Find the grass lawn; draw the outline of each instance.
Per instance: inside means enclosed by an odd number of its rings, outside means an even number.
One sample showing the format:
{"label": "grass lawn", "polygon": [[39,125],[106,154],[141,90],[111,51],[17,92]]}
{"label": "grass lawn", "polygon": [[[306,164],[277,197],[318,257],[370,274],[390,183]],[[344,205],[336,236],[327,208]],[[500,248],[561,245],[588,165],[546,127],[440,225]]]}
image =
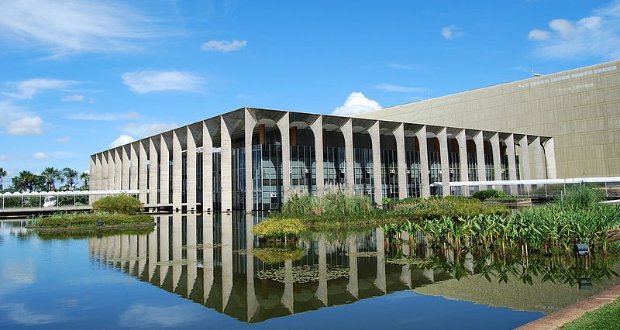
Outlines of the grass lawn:
{"label": "grass lawn", "polygon": [[580,318],[565,325],[564,325],[563,329],[574,330],[591,329],[595,330],[612,329],[620,329],[620,299],[614,302],[596,310],[587,313]]}

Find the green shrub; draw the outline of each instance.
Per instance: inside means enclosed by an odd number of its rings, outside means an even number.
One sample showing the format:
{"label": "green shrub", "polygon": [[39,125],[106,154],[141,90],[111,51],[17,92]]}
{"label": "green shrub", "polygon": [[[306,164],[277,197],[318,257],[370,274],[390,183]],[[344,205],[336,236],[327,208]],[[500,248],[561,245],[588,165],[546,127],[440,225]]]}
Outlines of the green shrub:
{"label": "green shrub", "polygon": [[298,219],[292,218],[287,218],[285,219],[268,219],[261,222],[257,224],[253,227],[252,232],[257,236],[267,238],[280,238],[295,237],[302,232],[308,230],[304,223]]}
{"label": "green shrub", "polygon": [[113,213],[60,213],[47,217],[42,217],[34,219],[29,226],[35,228],[62,228],[85,227],[94,227],[98,225],[98,222],[106,226],[133,225],[150,225],[154,224],[152,216],[145,214],[132,215]]}
{"label": "green shrub", "polygon": [[102,212],[124,214],[129,214],[129,215],[141,213],[143,210],[143,206],[141,202],[137,199],[133,197],[126,195],[120,195],[116,196],[111,196],[105,197],[97,201],[93,205],[93,210],[96,212]]}
{"label": "green shrub", "polygon": [[562,198],[561,202],[565,207],[576,208],[590,208],[596,206],[599,202],[603,201],[605,197],[603,192],[592,187],[587,185],[577,185],[575,186],[567,187]]}
{"label": "green shrub", "polygon": [[457,196],[449,196],[447,197],[436,197],[424,199],[409,199],[399,202],[394,210],[387,213],[396,218],[404,217],[415,220],[428,220],[446,217],[455,219],[459,217],[472,217],[480,215],[493,215],[508,216],[511,212],[505,205],[499,204],[486,204],[476,199],[468,198]]}
{"label": "green shrub", "polygon": [[481,190],[476,192],[471,196],[473,197],[480,200],[485,200],[491,198],[495,198],[499,199],[508,197],[508,196],[505,192],[493,189],[490,189],[486,190]]}

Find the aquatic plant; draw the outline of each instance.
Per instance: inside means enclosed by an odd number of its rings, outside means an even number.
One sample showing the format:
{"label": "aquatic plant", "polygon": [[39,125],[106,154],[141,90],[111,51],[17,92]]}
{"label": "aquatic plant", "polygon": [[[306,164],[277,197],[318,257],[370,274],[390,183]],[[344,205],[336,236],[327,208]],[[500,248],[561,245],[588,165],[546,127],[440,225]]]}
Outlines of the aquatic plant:
{"label": "aquatic plant", "polygon": [[301,259],[305,254],[305,250],[298,248],[287,248],[269,247],[264,248],[256,248],[253,250],[254,256],[255,256],[262,261],[269,264],[274,264],[281,263],[288,260],[295,261]]}
{"label": "aquatic plant", "polygon": [[267,219],[255,225],[252,229],[254,235],[264,238],[273,238],[278,239],[282,238],[286,241],[289,237],[297,237],[301,233],[307,230],[307,227],[299,219],[293,218],[285,218],[283,219]]}
{"label": "aquatic plant", "polygon": [[143,206],[141,202],[137,199],[131,196],[125,195],[118,195],[116,196],[108,196],[101,199],[93,203],[93,210],[96,212],[119,213],[120,214],[131,214],[129,215],[137,214],[143,211]]}

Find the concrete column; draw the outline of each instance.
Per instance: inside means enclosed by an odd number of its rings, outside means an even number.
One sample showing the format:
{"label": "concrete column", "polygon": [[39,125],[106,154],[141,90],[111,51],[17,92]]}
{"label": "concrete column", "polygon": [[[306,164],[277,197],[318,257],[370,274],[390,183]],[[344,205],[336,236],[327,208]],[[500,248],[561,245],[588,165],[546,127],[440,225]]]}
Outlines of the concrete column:
{"label": "concrete column", "polygon": [[287,111],[277,123],[281,136],[282,165],[283,191],[283,202],[287,201],[291,192],[291,174],[290,151],[289,122],[289,114]]}
{"label": "concrete column", "polygon": [[543,152],[544,154],[543,149],[540,142],[540,137],[536,137],[532,143],[533,147],[535,162],[536,175],[536,179],[545,179],[544,175]]}
{"label": "concrete column", "polygon": [[225,121],[224,115],[221,118],[221,158],[220,156],[221,162],[221,204],[222,212],[232,211],[232,143],[228,126]]}
{"label": "concrete column", "polygon": [[205,211],[213,209],[213,151],[212,153],[213,146],[211,134],[205,122],[204,121],[202,125],[203,147],[203,165],[202,163],[203,173],[202,177],[203,183],[203,200],[202,204],[204,213]]}
{"label": "concrete column", "polygon": [[520,165],[522,171],[520,177],[523,180],[527,180],[531,179],[530,165],[529,154],[529,147],[527,134],[521,138],[519,142],[520,148]]}
{"label": "concrete column", "polygon": [[[506,152],[508,159],[508,168],[509,180],[517,180],[516,158],[515,153],[515,143],[513,134],[509,134],[505,141],[507,147]],[[510,188],[511,195],[517,195],[517,185],[511,185]]]}
{"label": "concrete column", "polygon": [[130,173],[129,178],[130,176],[129,189],[133,190],[138,189],[138,183],[139,177],[138,173],[139,169],[139,160],[138,156],[139,142],[135,142],[130,144],[129,149],[130,147]]}
{"label": "concrete column", "polygon": [[112,149],[111,151],[110,149],[108,152],[107,164],[108,162],[108,171],[107,186],[107,190],[114,190],[115,188],[114,180],[115,168],[115,162]]}
{"label": "concrete column", "polygon": [[121,190],[122,188],[121,178],[122,176],[123,167],[120,147],[118,147],[114,149],[114,165],[115,163],[114,170],[114,190]]}
{"label": "concrete column", "polygon": [[[466,131],[463,129],[457,133],[456,138],[459,148],[460,179],[458,179],[462,182],[469,182],[468,171],[467,150]],[[461,189],[463,196],[469,196],[469,186],[462,186]]]}
{"label": "concrete column", "polygon": [[147,160],[146,145],[147,141],[141,140],[139,143],[139,180],[138,184],[139,194],[139,199],[143,204],[147,204],[147,184],[148,180],[147,175],[147,164],[148,158]]}
{"label": "concrete column", "polygon": [[556,166],[555,156],[554,143],[554,138],[549,138],[544,144],[544,149],[547,171],[547,179],[557,179]]}
{"label": "concrete column", "polygon": [[179,136],[177,130],[173,130],[172,139],[172,164],[173,162],[172,171],[172,192],[173,210],[178,208],[181,209],[182,205],[182,192],[183,188],[182,173],[182,148]]}
{"label": "concrete column", "polygon": [[398,177],[399,195],[399,199],[403,199],[408,197],[407,180],[407,164],[405,147],[405,143],[404,124],[400,124],[393,132],[396,141],[397,149],[397,161]]}
{"label": "concrete column", "polygon": [[[100,154],[96,154],[95,157],[95,171],[94,175],[95,177],[94,184],[91,176],[91,185],[90,190],[102,190],[103,168],[102,159],[101,161],[102,155]],[[98,199],[98,196],[96,196],[96,199]]]}
{"label": "concrete column", "polygon": [[427,131],[425,125],[416,132],[416,136],[418,141],[419,147],[420,162],[421,182],[421,197],[430,197],[429,167],[428,157],[427,142],[427,136],[426,138]]}
{"label": "concrete column", "polygon": [[374,202],[378,205],[382,205],[382,194],[381,157],[380,134],[380,125],[379,121],[375,121],[372,125],[368,130],[371,140],[372,147],[373,167],[373,175],[374,197]]}
{"label": "concrete column", "polygon": [[491,136],[490,140],[492,148],[493,157],[494,171],[494,180],[498,181],[502,181],[501,169],[502,171],[501,164],[500,147],[499,134],[495,133]]}
{"label": "concrete column", "polygon": [[351,196],[354,192],[354,159],[353,140],[352,123],[352,119],[349,119],[342,125],[341,130],[343,134],[345,147],[345,162],[346,190]]}
{"label": "concrete column", "polygon": [[[478,181],[486,181],[486,166],[484,156],[484,140],[483,133],[484,132],[480,131],[474,136],[474,140],[476,148],[477,171],[478,175]],[[486,186],[479,186],[480,190],[486,189]]]}
{"label": "concrete column", "polygon": [[323,117],[318,115],[318,118],[310,125],[314,136],[315,163],[315,167],[316,173],[315,172],[316,182],[316,191],[318,196],[322,196],[324,193],[324,171],[323,148]]}
{"label": "concrete column", "polygon": [[437,135],[439,142],[440,150],[440,154],[442,185],[442,192],[443,196],[450,196],[450,175],[448,150],[447,137],[447,130],[444,126]]}
{"label": "concrete column", "polygon": [[189,126],[188,125],[186,134],[187,157],[186,161],[187,181],[187,204],[188,210],[195,208],[197,203],[197,165],[196,144],[194,136]]}
{"label": "concrete column", "polygon": [[[90,157],[89,171],[90,175],[90,185],[89,190],[95,190],[93,186],[93,184],[97,185],[94,181],[97,179],[96,174],[97,170],[96,169],[97,165],[96,164],[96,156],[94,155]],[[93,204],[95,200],[95,196],[93,195],[89,195],[89,204],[91,205]]]}
{"label": "concrete column", "polygon": [[149,183],[148,187],[149,195],[149,204],[154,205],[158,204],[158,197],[159,175],[158,173],[159,169],[159,159],[158,154],[157,147],[152,138],[149,141],[150,148],[149,153]]}
{"label": "concrete column", "polygon": [[253,162],[252,141],[254,128],[256,125],[256,119],[252,115],[246,107],[244,116],[245,134],[245,140],[244,144],[245,152],[245,187],[246,191],[245,202],[245,209],[246,213],[252,212],[254,207],[253,174]]}
{"label": "concrete column", "polygon": [[160,137],[160,162],[159,166],[160,168],[159,197],[159,203],[163,205],[170,205],[170,191],[169,187],[170,175],[170,152],[168,144],[163,134]]}
{"label": "concrete column", "polygon": [[122,190],[127,190],[129,189],[130,179],[130,164],[129,149],[128,151],[129,146],[121,146],[120,149],[122,161],[121,187]]}
{"label": "concrete column", "polygon": [[106,153],[100,153],[99,155],[99,159],[101,166],[101,174],[99,182],[99,190],[107,190],[108,188],[108,177],[109,173],[107,160]]}

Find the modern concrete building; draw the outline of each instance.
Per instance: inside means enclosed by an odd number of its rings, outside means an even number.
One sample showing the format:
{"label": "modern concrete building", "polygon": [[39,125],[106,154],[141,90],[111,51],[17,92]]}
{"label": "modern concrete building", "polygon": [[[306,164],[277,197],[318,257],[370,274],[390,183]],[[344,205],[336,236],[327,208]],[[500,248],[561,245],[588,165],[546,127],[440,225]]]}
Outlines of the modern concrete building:
{"label": "modern concrete building", "polygon": [[362,118],[421,123],[431,125],[445,125],[484,130],[495,130],[534,135],[552,136],[556,155],[557,174],[560,178],[620,176],[620,60],[568,71],[535,77],[528,79],[388,108],[361,115]]}
{"label": "modern concrete building", "polygon": [[[138,189],[140,199],[146,206],[188,210],[195,209],[228,211],[235,209],[250,211],[276,209],[292,194],[297,192],[321,195],[331,189],[340,189],[360,195],[368,195],[380,206],[384,197],[401,198],[451,193],[449,182],[555,178],[554,139],[549,136],[527,135],[509,131],[482,130],[440,125],[425,125],[408,122],[367,119],[249,108],[243,108],[92,155],[90,159],[91,190],[117,190]],[[440,187],[431,187],[432,182],[441,182]]]}

